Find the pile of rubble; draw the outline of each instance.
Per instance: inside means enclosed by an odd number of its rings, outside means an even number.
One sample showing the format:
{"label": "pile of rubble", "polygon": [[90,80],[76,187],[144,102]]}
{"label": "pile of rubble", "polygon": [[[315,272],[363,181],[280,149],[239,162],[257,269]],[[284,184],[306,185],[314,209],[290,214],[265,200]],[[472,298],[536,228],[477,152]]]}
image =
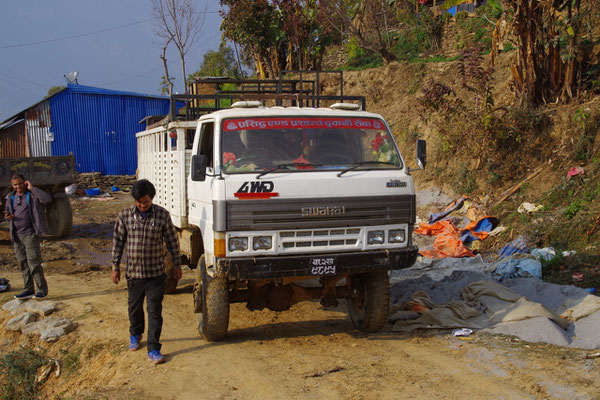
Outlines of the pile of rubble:
{"label": "pile of rubble", "polygon": [[57,303],[50,301],[37,301],[35,300],[23,301],[16,299],[3,304],[2,309],[9,312],[15,316],[6,323],[6,330],[19,331],[23,334],[28,335],[39,335],[41,340],[52,342],[69,333],[77,327],[76,323],[67,318],[56,316],[49,316],[57,310]]}
{"label": "pile of rubble", "polygon": [[104,175],[97,172],[95,173],[82,173],[78,174],[78,178],[77,187],[80,189],[99,188],[106,192],[111,192],[113,186],[123,190],[129,190],[136,180],[136,175]]}
{"label": "pile of rubble", "polygon": [[393,312],[390,318],[394,331],[403,332],[419,329],[447,329],[468,328],[472,332],[480,330],[494,334],[512,335],[529,342],[540,342],[573,348],[590,349],[600,348],[600,298],[591,294],[587,290],[573,286],[552,284],[532,276],[503,279],[499,282],[496,273],[497,264],[485,262],[478,256],[470,258],[445,258],[436,260],[423,258],[412,267],[403,270],[393,271],[391,278],[391,300]]}

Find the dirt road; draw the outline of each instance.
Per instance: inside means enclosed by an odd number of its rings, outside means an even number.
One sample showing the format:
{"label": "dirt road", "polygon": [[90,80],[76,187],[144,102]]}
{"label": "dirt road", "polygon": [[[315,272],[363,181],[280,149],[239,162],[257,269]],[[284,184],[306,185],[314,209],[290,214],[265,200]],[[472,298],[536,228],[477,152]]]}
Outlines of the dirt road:
{"label": "dirt road", "polygon": [[[45,348],[47,356],[70,361],[59,377],[51,377],[41,388],[43,398],[176,399],[267,399],[296,398],[375,399],[422,398],[473,399],[494,398],[513,399],[532,398],[589,399],[600,398],[600,359],[584,359],[590,353],[546,345],[526,344],[510,338],[477,334],[470,341],[451,337],[447,331],[421,332],[415,335],[397,335],[388,329],[376,335],[366,335],[354,330],[345,313],[345,303],[334,309],[325,309],[317,302],[300,303],[287,312],[249,311],[241,304],[232,305],[229,336],[220,343],[206,343],[197,333],[191,293],[195,272],[186,269],[176,294],[166,296],[164,303],[163,350],[168,362],[157,367],[148,363],[144,349],[132,353],[127,350],[128,328],[125,284],[110,284],[109,259],[112,222],[119,209],[130,202],[130,197],[122,195],[110,201],[72,200],[76,211],[74,233],[64,241],[44,241],[43,249],[51,296],[60,306],[59,315],[70,317],[78,323],[78,329],[55,343],[43,343],[37,339],[0,329],[0,354],[22,346]],[[0,275],[9,278],[15,286],[13,293],[0,295],[3,304],[22,286],[6,230],[0,230]],[[11,315],[0,310],[0,323],[4,325]]]}

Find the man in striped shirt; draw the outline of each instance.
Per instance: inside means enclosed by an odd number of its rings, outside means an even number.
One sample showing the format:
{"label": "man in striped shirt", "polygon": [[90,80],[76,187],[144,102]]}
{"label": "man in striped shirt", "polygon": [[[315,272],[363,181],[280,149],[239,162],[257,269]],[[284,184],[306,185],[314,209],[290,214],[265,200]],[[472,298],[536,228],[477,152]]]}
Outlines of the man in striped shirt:
{"label": "man in striped shirt", "polygon": [[120,264],[124,249],[127,254],[125,276],[127,280],[128,298],[128,309],[130,324],[130,342],[129,349],[133,351],[141,347],[140,341],[144,330],[144,318],[143,303],[146,296],[148,319],[148,334],[147,347],[149,360],[155,364],[163,362],[164,358],[160,352],[162,346],[159,342],[162,328],[162,301],[164,296],[165,276],[165,265],[163,253],[163,240],[174,264],[173,274],[176,281],[181,278],[179,243],[175,229],[168,211],[152,202],[156,192],[152,183],[144,179],[134,183],[131,193],[136,205],[123,209],[118,215],[114,229],[112,256],[113,267],[112,274],[112,282],[118,285],[120,278]]}

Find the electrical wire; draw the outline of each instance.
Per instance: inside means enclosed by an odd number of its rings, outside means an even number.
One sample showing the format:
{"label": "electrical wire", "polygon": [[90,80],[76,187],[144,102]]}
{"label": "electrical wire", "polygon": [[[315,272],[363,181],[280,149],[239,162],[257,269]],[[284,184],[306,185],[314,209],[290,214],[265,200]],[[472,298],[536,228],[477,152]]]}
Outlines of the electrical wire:
{"label": "electrical wire", "polygon": [[24,43],[4,46],[0,46],[0,49],[16,48],[53,42],[72,39],[76,38],[83,37],[106,32],[131,26],[147,22],[152,20],[152,18],[143,20],[111,28],[96,31],[92,32],[63,37],[59,38],[51,39],[40,41]]}
{"label": "electrical wire", "polygon": [[9,84],[22,91],[37,98],[41,97],[40,96],[18,86],[11,82],[4,79],[0,78],[0,81],[2,81]]}
{"label": "electrical wire", "polygon": [[[122,25],[114,27],[91,32],[57,38],[40,41],[30,42],[18,44],[10,45],[0,46],[0,49],[4,49],[24,47],[28,46],[48,43],[53,42],[78,38],[97,34],[111,31],[115,30],[148,22],[153,20],[153,18],[149,18],[143,20]],[[218,13],[218,11],[206,11],[205,14],[209,14]]]}
{"label": "electrical wire", "polygon": [[[117,81],[105,83],[98,84],[99,87],[108,86],[129,81],[137,79],[146,76],[163,68],[164,67],[160,66],[151,70],[135,76]],[[202,47],[218,36],[221,33],[219,32],[214,35],[201,44],[198,45],[188,52],[188,54],[194,53],[194,52]],[[166,64],[171,65],[179,60],[172,60]]]}
{"label": "electrical wire", "polygon": [[28,79],[16,73],[1,66],[0,65],[0,69],[1,69],[19,78],[24,81],[28,82],[29,83],[45,89],[52,85],[46,85],[35,82]]}

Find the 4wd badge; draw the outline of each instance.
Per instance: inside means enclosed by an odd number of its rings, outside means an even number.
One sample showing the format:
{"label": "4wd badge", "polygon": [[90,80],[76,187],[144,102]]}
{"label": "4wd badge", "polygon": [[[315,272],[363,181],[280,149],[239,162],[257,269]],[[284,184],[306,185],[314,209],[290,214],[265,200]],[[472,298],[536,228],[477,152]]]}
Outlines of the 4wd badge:
{"label": "4wd badge", "polygon": [[276,197],[280,194],[273,192],[274,188],[274,183],[271,181],[245,181],[240,187],[234,195],[239,199],[268,199],[272,197]]}
{"label": "4wd badge", "polygon": [[386,183],[386,187],[407,187],[407,182],[399,180],[391,180]]}

